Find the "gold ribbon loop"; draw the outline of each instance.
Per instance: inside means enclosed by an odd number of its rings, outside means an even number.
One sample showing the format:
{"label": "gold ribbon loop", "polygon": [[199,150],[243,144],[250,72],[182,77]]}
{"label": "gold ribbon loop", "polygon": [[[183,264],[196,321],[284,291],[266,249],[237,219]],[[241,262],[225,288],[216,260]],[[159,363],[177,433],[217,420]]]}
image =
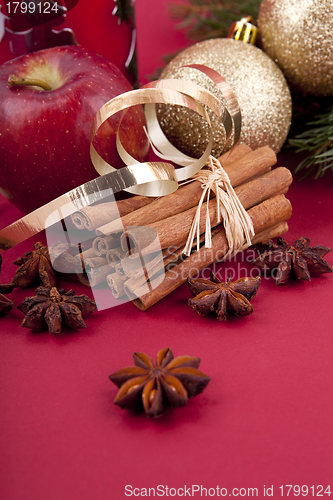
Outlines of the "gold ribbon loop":
{"label": "gold ribbon loop", "polygon": [[[178,182],[188,179],[200,171],[209,162],[213,141],[210,120],[206,108],[210,109],[218,118],[225,128],[227,140],[234,130],[234,145],[238,142],[240,134],[241,118],[237,101],[228,83],[215,71],[203,65],[191,65],[204,73],[218,86],[225,96],[228,109],[211,92],[191,82],[180,80],[161,80],[150,83],[140,89],[127,92],[114,98],[101,107],[92,122],[90,152],[91,158],[99,177],[72,190],[26,216],[0,231],[0,252],[10,248],[56,223],[80,209],[123,190],[136,194],[158,197],[172,193],[178,188]],[[155,108],[156,103],[183,106],[191,109],[198,113],[207,121],[209,128],[209,140],[203,155],[198,159],[189,157],[178,150],[168,141],[158,124]],[[175,163],[181,167],[176,169],[172,164],[164,162],[152,162],[140,163],[127,152],[120,140],[119,130],[124,116],[129,108],[137,105],[146,105],[146,110],[148,134],[154,150],[161,158]],[[99,155],[93,145],[93,140],[99,128],[105,121],[116,113],[122,113],[117,134],[117,146],[119,154],[127,166],[117,170]],[[217,190],[217,199],[220,206],[224,195]],[[231,201],[223,200],[223,204],[238,204],[233,198]],[[222,216],[228,217],[228,210],[220,209]],[[219,184],[213,176],[208,184]],[[229,195],[228,181],[222,180]],[[206,232],[209,233],[209,220]]]}
{"label": "gold ribbon loop", "polygon": [[[91,142],[91,157],[96,170],[101,175],[114,170],[96,151],[93,145],[93,139],[102,123],[118,112],[125,112],[132,106],[144,104],[147,124],[148,137],[155,154],[162,159],[183,166],[176,169],[175,175],[178,181],[182,181],[191,177],[207,164],[212,149],[213,139],[211,125],[206,109],[210,109],[220,120],[225,129],[227,143],[233,129],[234,133],[234,145],[239,141],[241,124],[241,115],[236,97],[230,86],[222,76],[214,70],[203,65],[189,65],[207,75],[222,92],[228,107],[223,106],[220,100],[206,89],[190,81],[175,79],[163,79],[148,83],[140,89],[123,94],[112,99],[103,106],[96,116],[92,125]],[[209,130],[209,140],[203,155],[198,159],[185,155],[170,143],[161,129],[156,114],[156,104],[163,104],[183,106],[191,109],[198,113],[208,122]],[[129,154],[121,143],[118,130],[117,137],[117,148],[120,156],[126,165],[130,165],[138,161]],[[130,193],[152,196],[157,195],[152,186],[146,185],[127,189]],[[160,191],[159,195],[169,194],[166,184],[166,191]],[[123,116],[119,124],[119,129],[121,126]]]}
{"label": "gold ribbon loop", "polygon": [[32,236],[60,221],[80,209],[103,199],[129,187],[149,183],[159,186],[165,182],[169,183],[170,192],[176,191],[178,184],[174,176],[174,169],[169,163],[155,162],[154,165],[147,163],[132,165],[106,174],[84,184],[64,194],[20,219],[0,231],[0,253],[22,242]]}
{"label": "gold ribbon loop", "polygon": [[[142,104],[148,105],[160,103],[177,105],[189,108],[200,114],[209,123],[210,136],[206,149],[200,159],[186,157],[187,166],[176,170],[175,176],[178,181],[189,178],[201,169],[207,162],[212,148],[213,140],[208,114],[199,99],[204,100],[219,117],[224,113],[224,109],[219,100],[209,92],[191,83],[186,93],[182,91],[185,83],[190,83],[173,80],[166,82],[162,81],[155,82],[135,91],[131,91],[116,97],[105,104],[96,115],[92,125],[90,154],[92,161],[97,172],[101,175],[116,169],[110,165],[98,154],[93,145],[93,140],[99,128],[108,118],[121,111],[125,111],[132,106]],[[156,146],[157,128],[157,119],[148,113],[147,126],[150,139],[155,151],[161,158],[181,164],[184,159],[184,155],[169,143],[167,148],[162,148],[167,154],[157,150]],[[167,184],[161,185],[158,194],[153,186],[147,184],[143,186],[136,186],[126,190],[132,193],[149,196],[158,196],[170,194]],[[117,151],[127,166],[137,162],[125,149],[121,143],[118,130],[117,137]],[[152,132],[152,124],[155,120],[155,131]],[[159,148],[162,143],[157,140]],[[120,129],[122,119],[119,124]],[[148,108],[152,111],[152,107]]]}
{"label": "gold ribbon loop", "polygon": [[234,132],[234,136],[233,145],[234,146],[239,142],[241,131],[241,113],[236,95],[229,84],[222,76],[222,75],[215,70],[211,68],[204,65],[198,64],[187,65],[190,67],[196,69],[202,72],[208,76],[221,91],[226,101],[227,105],[226,122],[225,126],[226,132],[228,129],[227,135],[226,144],[230,136],[229,133],[229,128],[228,117],[230,117],[232,124]]}

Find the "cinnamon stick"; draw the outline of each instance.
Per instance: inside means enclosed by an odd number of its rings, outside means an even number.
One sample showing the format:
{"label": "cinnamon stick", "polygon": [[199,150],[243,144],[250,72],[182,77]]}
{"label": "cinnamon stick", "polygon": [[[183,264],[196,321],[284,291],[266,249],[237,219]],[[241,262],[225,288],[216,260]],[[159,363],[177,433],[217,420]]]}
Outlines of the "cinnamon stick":
{"label": "cinnamon stick", "polygon": [[107,264],[102,266],[96,267],[92,267],[86,270],[87,276],[88,274],[89,282],[90,286],[92,287],[96,286],[101,283],[104,282],[110,272],[110,268]]}
{"label": "cinnamon stick", "polygon": [[127,227],[124,232],[121,236],[120,241],[121,247],[123,251],[129,250],[130,254],[137,254],[140,252],[141,255],[146,254],[144,255],[150,254],[161,251],[161,248],[157,231],[153,228],[149,226],[136,226],[132,227]]}
{"label": "cinnamon stick", "polygon": [[[163,253],[168,252],[169,248],[179,249],[179,257],[187,237],[194,215],[196,208],[149,226],[129,228],[122,234],[120,239],[123,254],[121,256],[118,248],[114,256],[113,266],[122,259],[123,272],[136,281],[127,284],[131,290],[139,285],[139,280],[146,280],[142,266],[144,265],[150,277],[167,265],[166,259],[162,262],[161,248],[165,249]],[[292,180],[290,170],[280,167],[237,187],[235,191],[243,205],[247,209],[276,194],[286,192]],[[211,202],[209,206],[212,226],[216,226],[218,220],[216,203]],[[142,255],[157,253],[150,265],[148,257],[142,263]],[[205,228],[205,208],[203,208],[201,219],[201,233]],[[131,248],[133,255],[123,260],[127,248]],[[95,242],[103,242],[103,238],[99,237],[94,240],[94,249],[98,249]],[[138,263],[134,256],[139,250],[142,254]],[[113,241],[113,235],[103,237],[108,240]],[[112,257],[108,254],[108,263]],[[173,256],[169,261],[176,260]],[[100,259],[93,259],[97,263]],[[90,264],[89,258],[86,264]],[[102,259],[102,265],[106,261]],[[118,265],[118,274],[120,269]]]}
{"label": "cinnamon stick", "polygon": [[105,236],[103,237],[99,237],[95,238],[93,242],[92,247],[96,255],[97,256],[101,256],[107,254],[107,253],[110,249],[117,248],[119,245],[119,236],[115,233],[112,235]]}
{"label": "cinnamon stick", "polygon": [[[135,238],[133,227],[131,234],[131,244],[133,248],[133,252],[151,253],[159,250],[158,246],[163,249],[173,246],[179,247],[185,245],[197,208],[196,206],[186,211],[144,227],[140,228],[140,238]],[[289,170],[283,167],[279,167],[236,188],[235,191],[240,201],[246,210],[279,193],[285,192],[292,181],[292,176]],[[212,201],[209,204],[209,215],[212,227],[219,225],[218,209],[217,204]],[[200,216],[200,234],[204,233],[206,225],[207,202],[203,204]],[[154,241],[156,246],[154,251]]]}
{"label": "cinnamon stick", "polygon": [[[121,265],[126,276],[128,286],[134,289],[144,284],[146,280],[162,270],[168,270],[177,265],[185,258],[183,254],[183,247],[178,248],[174,247],[170,247],[156,253],[143,256],[139,254],[129,256],[121,261]],[[221,229],[218,227],[213,229],[212,230],[212,237]],[[201,235],[200,242],[204,243],[204,235]]]}
{"label": "cinnamon stick", "polygon": [[107,281],[108,285],[111,289],[114,297],[116,298],[120,298],[124,296],[125,296],[124,285],[124,278],[117,273],[115,272],[114,272],[107,275]]}
{"label": "cinnamon stick", "polygon": [[[214,262],[221,262],[228,251],[228,245],[224,230],[222,230],[212,238],[212,248],[208,248],[202,247],[199,251],[194,253],[177,266],[166,272],[163,281],[149,293],[142,296],[134,300],[134,304],[141,310],[146,310],[173,291],[186,281],[187,277],[194,275]],[[256,235],[290,218],[292,211],[291,203],[286,199],[284,195],[279,195],[262,202],[255,206],[248,211],[253,223]]]}
{"label": "cinnamon stick", "polygon": [[93,205],[83,208],[71,215],[71,219],[74,225],[79,229],[87,229],[91,231],[95,230],[96,228],[113,220],[123,216],[133,211],[152,203],[154,199],[153,197],[139,196],[134,196],[127,199],[102,203],[97,205]]}
{"label": "cinnamon stick", "polygon": [[284,221],[255,235],[252,240],[252,245],[253,245],[261,243],[265,243],[272,239],[282,235],[288,232],[289,227],[288,226],[288,222]]}
{"label": "cinnamon stick", "polygon": [[[133,277],[124,282],[123,285],[124,291],[129,298],[134,301],[139,297],[146,294],[150,291],[148,287],[147,280],[147,276],[145,275],[143,276]],[[288,230],[288,225],[286,221],[279,223],[272,227],[259,233],[252,238],[252,244],[263,243],[269,240],[286,233]],[[156,274],[150,280],[150,284],[151,290],[161,282],[162,273],[160,268],[156,267]],[[157,284],[157,277],[159,281]],[[167,267],[164,269],[167,271]]]}
{"label": "cinnamon stick", "polygon": [[114,268],[117,263],[123,259],[128,255],[128,252],[124,251],[123,251],[121,247],[119,247],[108,250],[106,254],[106,258],[109,265]]}
{"label": "cinnamon stick", "polygon": [[[178,213],[181,213],[197,205],[202,194],[201,182],[196,181],[192,181],[166,197],[158,198],[150,205],[134,211],[123,217],[113,220],[103,226],[102,223],[95,233],[100,236],[123,230],[124,227],[133,226],[146,226],[150,224],[167,218]],[[270,169],[276,162],[276,155],[269,147],[265,146],[253,151],[247,146],[241,145],[222,155],[219,159],[228,176],[233,187],[237,186],[250,179]],[[211,197],[216,196],[212,192]]]}
{"label": "cinnamon stick", "polygon": [[106,258],[101,256],[93,256],[95,257],[91,257],[84,259],[85,268],[96,268],[107,265],[108,264]]}
{"label": "cinnamon stick", "polygon": [[[74,258],[76,262],[75,268],[78,272],[82,272],[82,268],[84,271],[85,267],[87,258],[88,259],[96,257],[96,255],[93,248],[92,247],[80,252]],[[85,279],[83,279],[84,283]]]}

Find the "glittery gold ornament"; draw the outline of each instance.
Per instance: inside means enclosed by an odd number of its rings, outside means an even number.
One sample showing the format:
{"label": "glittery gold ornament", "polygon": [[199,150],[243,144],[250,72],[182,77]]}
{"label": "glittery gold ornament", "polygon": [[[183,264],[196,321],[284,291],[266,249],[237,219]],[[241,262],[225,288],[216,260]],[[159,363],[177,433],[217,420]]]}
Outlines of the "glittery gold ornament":
{"label": "glittery gold ornament", "polygon": [[264,51],[276,62],[283,72],[291,88],[302,91],[306,93],[320,96],[333,95],[333,0],[263,0],[260,6],[258,25]]}
{"label": "glittery gold ornament", "polygon": [[[237,98],[242,116],[242,125],[240,143],[248,144],[253,149],[266,145],[270,147],[276,152],[280,150],[287,136],[290,126],[292,106],[289,88],[281,71],[273,61],[261,50],[253,45],[227,38],[207,40],[196,44],[184,50],[173,59],[163,71],[161,78],[178,78],[191,81],[208,89],[226,104],[222,93],[208,77],[195,68],[182,67],[191,64],[200,64],[205,65],[219,72],[231,86]],[[197,114],[191,110],[178,107],[161,105],[158,109],[158,117],[163,131],[171,143],[186,154],[199,157],[203,152],[208,142],[208,124]],[[212,154],[216,157],[233,146],[232,139],[225,145],[225,132],[215,115],[209,111],[214,138]]]}

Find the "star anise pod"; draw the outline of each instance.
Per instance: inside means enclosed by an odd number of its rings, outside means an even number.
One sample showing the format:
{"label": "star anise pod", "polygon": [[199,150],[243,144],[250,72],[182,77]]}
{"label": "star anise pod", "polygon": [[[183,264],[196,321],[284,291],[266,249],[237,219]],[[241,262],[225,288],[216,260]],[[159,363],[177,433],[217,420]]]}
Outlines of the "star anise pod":
{"label": "star anise pod", "polygon": [[73,290],[66,292],[62,289],[59,290],[55,287],[50,288],[38,287],[35,291],[35,296],[25,298],[18,308],[25,316],[21,326],[37,331],[48,329],[50,333],[61,333],[63,321],[70,328],[74,329],[87,327],[83,319],[93,313],[96,309],[96,303],[86,295],[80,295],[76,296]]}
{"label": "star anise pod", "polygon": [[7,315],[14,307],[14,303],[4,295],[5,294],[0,293],[0,317],[3,317]]}
{"label": "star anise pod", "polygon": [[196,279],[188,278],[187,283],[190,291],[194,298],[188,301],[189,306],[195,310],[200,314],[206,316],[212,313],[215,313],[219,321],[223,321],[227,319],[227,311],[231,312],[235,315],[245,316],[253,313],[253,307],[250,301],[257,293],[260,283],[260,277],[252,278],[247,277],[239,279],[233,282],[231,280],[231,276],[229,275],[227,282],[221,282],[211,271],[210,280],[201,278]]}
{"label": "star anise pod", "polygon": [[262,246],[264,250],[252,263],[263,270],[272,269],[275,274],[275,280],[276,284],[285,284],[293,274],[297,279],[311,281],[311,276],[324,273],[332,273],[333,269],[323,258],[332,249],[324,246],[318,246],[310,247],[310,240],[304,237],[300,238],[292,245],[288,244],[283,237],[279,237],[276,244],[272,239]]}
{"label": "star anise pod", "polygon": [[157,354],[156,366],[148,355],[135,352],[133,356],[135,366],[123,368],[114,373],[108,378],[120,388],[113,402],[122,408],[133,409],[142,406],[149,417],[159,417],[163,411],[165,403],[173,407],[184,406],[190,398],[202,392],[209,382],[210,378],[197,369],[200,363],[200,358],[185,355],[174,358],[171,348],[163,348]]}
{"label": "star anise pod", "polygon": [[[11,300],[4,296],[7,294],[12,292],[14,288],[15,287],[11,284],[0,284],[0,317],[4,317],[5,316],[13,309],[14,305],[14,304]],[[0,273],[1,275],[2,261],[2,256],[0,253]]]}
{"label": "star anise pod", "polygon": [[14,261],[14,264],[20,266],[17,270],[12,281],[13,285],[16,287],[24,288],[35,284],[39,278],[42,282],[44,287],[51,288],[56,286],[56,279],[47,247],[39,242],[33,245],[34,250],[27,252],[21,257]]}

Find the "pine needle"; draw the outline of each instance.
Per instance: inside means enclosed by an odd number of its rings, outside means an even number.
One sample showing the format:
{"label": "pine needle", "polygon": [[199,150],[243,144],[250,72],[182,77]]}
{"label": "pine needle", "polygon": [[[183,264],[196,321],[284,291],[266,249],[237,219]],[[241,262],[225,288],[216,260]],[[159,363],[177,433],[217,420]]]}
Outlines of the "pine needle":
{"label": "pine needle", "polygon": [[255,23],[259,12],[260,0],[187,0],[187,2],[180,4],[173,3],[169,5],[171,16],[180,22],[174,27],[187,31],[188,38],[195,41],[201,41],[210,38],[226,37],[233,23],[246,16],[252,16]]}
{"label": "pine needle", "polygon": [[306,169],[305,177],[309,174],[316,168],[315,179],[321,177],[329,170],[333,171],[333,105],[331,105],[326,112],[317,115],[315,120],[307,123],[307,129],[288,141],[289,145],[293,147],[297,153],[302,152],[309,152],[308,156],[300,162],[295,171],[299,172]]}

